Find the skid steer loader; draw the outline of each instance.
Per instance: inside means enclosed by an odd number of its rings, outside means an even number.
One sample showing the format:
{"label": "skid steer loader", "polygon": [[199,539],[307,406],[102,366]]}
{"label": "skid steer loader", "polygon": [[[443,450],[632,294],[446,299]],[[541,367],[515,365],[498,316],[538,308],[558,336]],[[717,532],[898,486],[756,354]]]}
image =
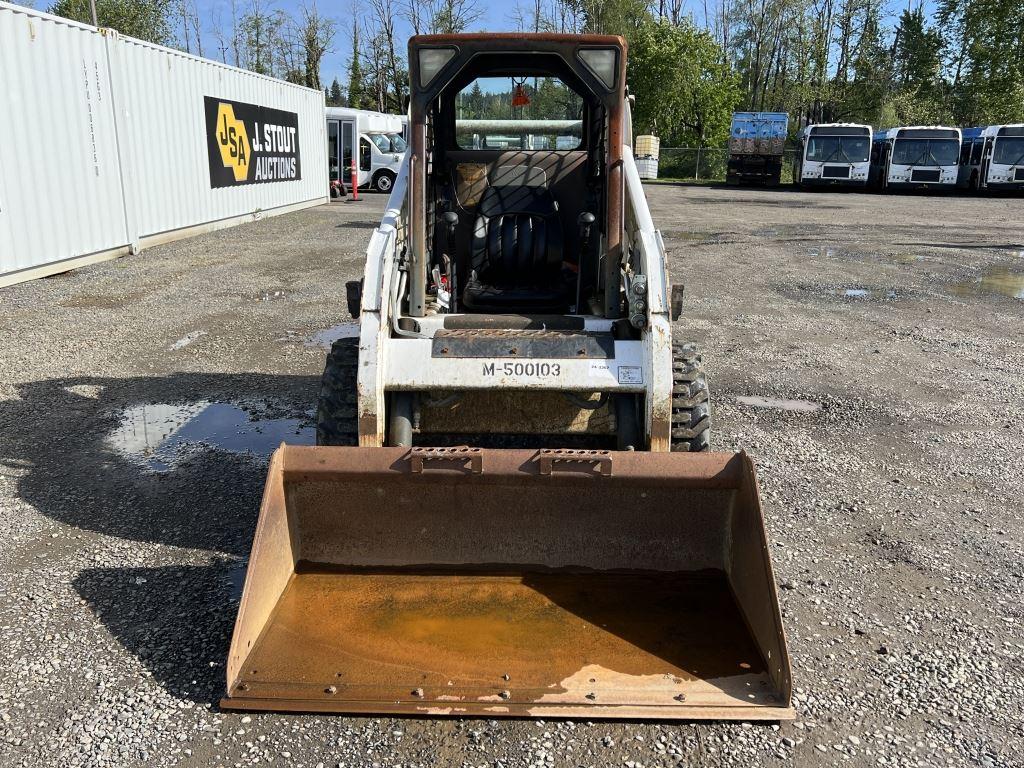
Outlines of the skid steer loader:
{"label": "skid steer loader", "polygon": [[744,454],[709,453],[709,393],[696,349],[671,338],[681,293],[670,288],[663,242],[652,222],[632,157],[625,42],[609,36],[471,34],[415,37],[409,42],[411,142],[380,227],[371,236],[362,283],[350,285],[350,310],[359,317],[359,338],[338,340],[328,356],[318,410],[317,447],[283,446],[273,455],[227,666],[225,708],[437,715],[779,720],[792,717],[790,670],[752,461]]}

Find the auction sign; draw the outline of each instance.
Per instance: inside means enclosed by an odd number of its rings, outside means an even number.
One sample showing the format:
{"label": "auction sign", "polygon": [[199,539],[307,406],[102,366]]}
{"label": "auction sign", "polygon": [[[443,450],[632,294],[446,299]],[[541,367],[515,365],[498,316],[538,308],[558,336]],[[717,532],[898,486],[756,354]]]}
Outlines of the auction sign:
{"label": "auction sign", "polygon": [[301,170],[297,114],[251,104],[220,99],[206,96],[204,100],[211,187],[215,188],[301,179]]}

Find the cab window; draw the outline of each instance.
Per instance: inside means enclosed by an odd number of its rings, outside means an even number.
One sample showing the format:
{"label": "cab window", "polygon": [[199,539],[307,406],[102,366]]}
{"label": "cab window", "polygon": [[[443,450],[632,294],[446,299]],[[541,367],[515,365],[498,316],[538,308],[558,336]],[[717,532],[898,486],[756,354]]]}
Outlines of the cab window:
{"label": "cab window", "polygon": [[456,143],[462,149],[576,150],[582,146],[583,98],[555,76],[522,77],[478,77],[456,96]]}

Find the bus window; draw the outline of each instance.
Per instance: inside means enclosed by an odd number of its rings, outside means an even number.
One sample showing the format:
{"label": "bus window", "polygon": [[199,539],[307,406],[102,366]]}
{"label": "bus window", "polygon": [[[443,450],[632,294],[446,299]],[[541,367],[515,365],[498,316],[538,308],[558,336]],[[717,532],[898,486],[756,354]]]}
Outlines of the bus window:
{"label": "bus window", "polygon": [[901,139],[896,139],[892,160],[894,164],[904,165],[947,166],[955,164],[957,160],[957,147],[955,139]]}
{"label": "bus window", "polygon": [[407,144],[401,135],[397,133],[369,133],[369,138],[377,147],[381,153],[391,153],[400,154],[405,152]]}
{"label": "bus window", "polygon": [[869,157],[869,140],[867,136],[844,135],[840,136],[828,135],[813,135],[810,139],[806,156],[808,160],[816,162],[844,162],[848,163],[865,162]]}
{"label": "bus window", "polygon": [[359,166],[361,170],[370,170],[372,165],[371,145],[366,138],[361,137],[359,144]]}
{"label": "bus window", "polygon": [[349,120],[342,123],[342,180],[347,185],[352,183],[351,175],[353,156],[353,144],[355,121]]}
{"label": "bus window", "polygon": [[1013,165],[1021,164],[1024,160],[1024,136],[1000,136],[995,146],[995,150],[993,158],[993,162],[998,164]]}
{"label": "bus window", "polygon": [[327,122],[328,128],[328,150],[329,180],[334,181],[339,180],[339,125],[338,121],[332,120]]}
{"label": "bus window", "polygon": [[982,140],[977,140],[973,141],[970,163],[974,165],[980,164],[982,156],[983,142]]}
{"label": "bus window", "polygon": [[960,165],[965,165],[969,164],[972,145],[972,142],[964,141],[961,147],[959,162]]}

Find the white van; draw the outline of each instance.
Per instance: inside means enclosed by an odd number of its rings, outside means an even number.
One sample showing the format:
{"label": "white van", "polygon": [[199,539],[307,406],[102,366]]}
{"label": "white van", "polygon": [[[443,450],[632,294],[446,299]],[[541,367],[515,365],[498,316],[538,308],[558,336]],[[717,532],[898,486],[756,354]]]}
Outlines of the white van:
{"label": "white van", "polygon": [[326,107],[329,175],[333,197],[337,193],[344,194],[351,186],[353,146],[358,136],[357,168],[357,182],[360,189],[373,188],[385,193],[391,191],[407,146],[403,134],[403,120],[400,116],[342,107]]}

